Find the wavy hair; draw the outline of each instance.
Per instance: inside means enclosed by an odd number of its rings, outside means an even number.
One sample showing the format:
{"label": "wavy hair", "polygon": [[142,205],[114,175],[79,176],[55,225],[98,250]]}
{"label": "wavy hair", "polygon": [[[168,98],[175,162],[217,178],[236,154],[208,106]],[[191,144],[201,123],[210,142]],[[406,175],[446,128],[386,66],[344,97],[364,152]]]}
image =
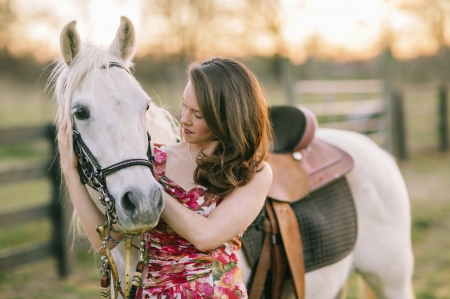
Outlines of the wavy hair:
{"label": "wavy hair", "polygon": [[196,96],[201,114],[210,130],[219,142],[217,147],[211,155],[205,155],[202,150],[197,157],[198,166],[194,173],[194,182],[206,187],[214,194],[221,197],[227,196],[236,188],[247,184],[262,167],[260,163],[267,158],[268,152],[272,138],[272,130],[269,119],[268,110],[261,86],[252,72],[243,64],[233,59],[216,57],[201,63],[193,63],[188,69],[188,75]]}

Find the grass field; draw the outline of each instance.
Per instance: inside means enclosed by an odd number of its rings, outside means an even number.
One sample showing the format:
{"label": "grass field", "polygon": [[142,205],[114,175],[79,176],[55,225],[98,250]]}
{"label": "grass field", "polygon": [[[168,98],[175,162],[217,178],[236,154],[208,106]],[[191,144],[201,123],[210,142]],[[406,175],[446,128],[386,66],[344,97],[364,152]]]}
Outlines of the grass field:
{"label": "grass field", "polygon": [[[429,152],[412,155],[409,161],[400,163],[400,168],[405,178],[410,195],[412,210],[412,237],[415,262],[414,287],[417,299],[450,298],[450,216],[450,153]],[[68,278],[62,280],[58,278],[55,259],[47,259],[5,272],[0,270],[0,299],[52,298],[91,298],[99,296],[99,260],[97,254],[89,253],[85,245],[72,253],[75,260],[72,273]],[[0,127],[30,125],[51,122],[55,114],[55,106],[48,104],[49,96],[41,93],[42,86],[24,87],[0,77],[0,89],[6,88],[15,90],[8,99],[0,99]],[[33,181],[0,186],[0,213],[43,204],[48,201],[50,189],[49,181],[44,180]],[[31,241],[42,242],[49,239],[51,234],[50,222],[44,220],[37,223],[26,224],[8,230],[0,229],[0,250],[14,246],[21,246]],[[0,167],[11,164],[15,161],[47,159],[48,146],[39,142],[31,144],[20,144],[13,147],[0,145]],[[355,279],[352,275],[348,298],[356,298]],[[165,92],[154,90],[154,94],[164,97]],[[277,95],[275,94],[272,103],[277,103]],[[33,98],[32,102],[27,100]]]}

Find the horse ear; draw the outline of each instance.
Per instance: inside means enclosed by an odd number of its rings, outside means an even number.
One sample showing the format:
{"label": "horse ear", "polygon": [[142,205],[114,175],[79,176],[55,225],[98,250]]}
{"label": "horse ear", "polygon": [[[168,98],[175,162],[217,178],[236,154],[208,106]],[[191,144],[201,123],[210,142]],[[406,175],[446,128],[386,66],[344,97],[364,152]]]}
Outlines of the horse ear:
{"label": "horse ear", "polygon": [[80,50],[80,38],[78,32],[76,28],[76,21],[74,20],[66,25],[63,29],[61,33],[60,40],[61,53],[66,64],[69,67],[73,60]]}
{"label": "horse ear", "polygon": [[116,34],[116,36],[109,48],[109,52],[117,57],[122,59],[125,63],[129,62],[135,53],[136,47],[135,29],[133,24],[127,17],[121,16],[121,23]]}

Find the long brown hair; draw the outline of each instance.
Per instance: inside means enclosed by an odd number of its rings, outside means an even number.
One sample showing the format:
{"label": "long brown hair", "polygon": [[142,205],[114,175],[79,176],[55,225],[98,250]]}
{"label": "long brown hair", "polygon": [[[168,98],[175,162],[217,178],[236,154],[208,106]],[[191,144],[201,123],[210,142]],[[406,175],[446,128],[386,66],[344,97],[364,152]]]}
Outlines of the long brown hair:
{"label": "long brown hair", "polygon": [[233,59],[216,57],[207,61],[192,64],[188,70],[189,80],[193,86],[201,114],[209,128],[219,141],[216,150],[210,155],[206,155],[201,152],[197,158],[198,166],[193,174],[195,183],[206,187],[214,194],[221,197],[227,196],[237,187],[245,185],[252,180],[255,174],[261,167],[260,163],[267,157],[272,135],[272,131],[268,114],[268,110],[261,87],[257,79],[249,69],[241,63]]}

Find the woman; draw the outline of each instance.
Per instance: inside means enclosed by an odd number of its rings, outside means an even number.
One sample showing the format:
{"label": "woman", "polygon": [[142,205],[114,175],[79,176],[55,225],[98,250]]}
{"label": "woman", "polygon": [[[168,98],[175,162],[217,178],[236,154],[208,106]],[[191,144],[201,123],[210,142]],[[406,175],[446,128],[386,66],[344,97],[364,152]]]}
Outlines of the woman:
{"label": "woman", "polygon": [[[155,176],[165,190],[165,206],[159,223],[152,231],[142,234],[147,246],[146,265],[143,275],[143,284],[135,298],[246,298],[247,294],[238,265],[237,253],[240,248],[240,236],[261,210],[272,180],[271,168],[264,160],[267,154],[271,131],[267,108],[259,83],[253,74],[242,64],[234,60],[225,58],[214,58],[199,64],[194,64],[188,69],[189,80],[183,95],[183,108],[181,121],[183,140],[179,143],[171,145],[154,145],[155,165]],[[69,158],[70,151],[63,137],[59,135],[63,173],[69,186],[70,194],[79,215],[85,215],[92,206],[78,204],[81,196],[87,196],[86,188],[80,186],[77,172]],[[83,226],[96,227],[102,218],[96,208],[96,217],[86,217],[80,220]]]}

